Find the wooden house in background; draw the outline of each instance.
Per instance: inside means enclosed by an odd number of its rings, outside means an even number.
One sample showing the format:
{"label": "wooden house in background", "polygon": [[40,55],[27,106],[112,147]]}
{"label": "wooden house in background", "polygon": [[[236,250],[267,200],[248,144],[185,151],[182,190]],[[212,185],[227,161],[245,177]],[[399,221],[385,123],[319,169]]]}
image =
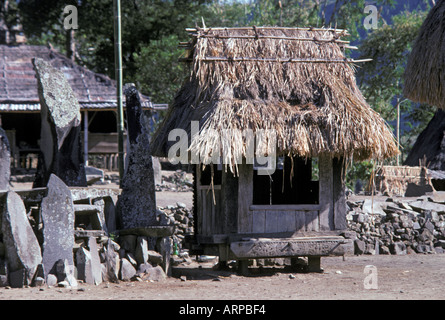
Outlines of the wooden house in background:
{"label": "wooden house in background", "polygon": [[[77,97],[81,107],[83,131],[83,139],[88,142],[84,150],[85,162],[88,162],[88,154],[100,155],[107,160],[105,164],[108,169],[116,168],[116,160],[118,151],[117,140],[116,117],[117,105],[115,81],[104,75],[96,73],[76,64],[69,58],[46,46],[23,45],[0,45],[0,112],[1,126],[7,133],[12,145],[13,163],[14,167],[30,166],[29,161],[36,159],[36,155],[39,151],[40,127],[40,108],[36,76],[30,59],[37,57],[48,61],[56,68],[63,72]],[[154,106],[147,97],[143,96],[145,110],[154,110],[165,106]]]}
{"label": "wooden house in background", "polygon": [[[345,182],[346,165],[352,160],[379,159],[395,156],[398,152],[394,137],[386,123],[366,102],[356,84],[352,60],[345,58],[344,51],[349,42],[341,40],[347,31],[330,29],[245,27],[247,28],[211,28],[190,30],[191,40],[180,45],[186,47],[188,54],[185,61],[190,63],[191,73],[178,93],[163,122],[155,134],[152,145],[154,156],[167,157],[170,149],[178,142],[169,135],[173,129],[183,129],[189,136],[189,160],[199,158],[195,168],[194,194],[195,234],[189,237],[191,254],[217,254],[222,262],[232,259],[240,260],[240,266],[245,269],[249,259],[283,257],[309,257],[309,270],[319,270],[321,256],[342,255],[351,251],[352,240],[347,238]],[[265,155],[276,156],[276,165],[269,175],[260,174],[261,167],[253,160],[248,146],[250,142],[242,132],[249,129],[256,137],[254,145],[256,155],[259,150]],[[257,144],[258,132],[275,132],[275,138],[263,139],[264,144]],[[192,135],[195,125],[199,123],[198,134]]]}

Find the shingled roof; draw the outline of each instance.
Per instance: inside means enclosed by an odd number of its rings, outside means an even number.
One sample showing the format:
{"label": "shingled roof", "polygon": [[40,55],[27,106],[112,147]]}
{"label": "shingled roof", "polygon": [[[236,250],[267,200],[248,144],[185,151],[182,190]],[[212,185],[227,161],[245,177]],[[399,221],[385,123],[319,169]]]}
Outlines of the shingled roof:
{"label": "shingled roof", "polygon": [[[78,65],[60,53],[45,46],[27,45],[14,46],[6,45],[0,45],[0,112],[36,112],[40,111],[39,97],[37,90],[37,81],[31,60],[35,57],[41,58],[49,62],[56,68],[62,71],[70,84],[83,110],[113,110],[117,108],[116,93],[116,85],[115,81],[102,74],[95,73],[88,69]],[[143,97],[145,107],[152,107],[148,97],[144,96]]]}

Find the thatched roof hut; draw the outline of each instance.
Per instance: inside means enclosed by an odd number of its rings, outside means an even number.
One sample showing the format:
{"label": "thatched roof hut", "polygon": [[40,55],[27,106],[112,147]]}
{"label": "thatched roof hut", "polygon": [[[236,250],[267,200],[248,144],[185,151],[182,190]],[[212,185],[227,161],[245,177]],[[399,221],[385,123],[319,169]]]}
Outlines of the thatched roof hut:
{"label": "thatched roof hut", "polygon": [[[398,152],[393,136],[384,120],[368,105],[356,84],[353,61],[345,57],[344,49],[349,43],[340,38],[348,34],[341,30],[330,29],[249,27],[245,28],[211,28],[190,30],[191,42],[181,44],[187,49],[184,60],[190,63],[191,73],[178,93],[163,123],[155,135],[152,145],[154,155],[163,157],[167,156],[169,148],[176,142],[168,141],[168,134],[173,129],[184,129],[190,134],[190,121],[199,121],[199,129],[201,134],[192,138],[190,152],[201,154],[202,160],[207,160],[210,151],[219,147],[220,134],[208,134],[210,129],[217,133],[224,129],[245,130],[275,129],[277,136],[277,154],[294,155],[305,158],[314,157],[322,153],[329,154],[333,157],[352,157],[356,160],[373,158],[380,159],[395,156]],[[227,141],[232,151],[222,163],[233,164],[239,156],[246,156],[245,140],[238,136],[232,136],[232,141]]]}
{"label": "thatched roof hut", "polygon": [[410,55],[405,73],[405,80],[404,95],[413,101],[422,103],[426,103],[445,109],[445,0],[439,0],[429,13],[420,30]]}
{"label": "thatched roof hut", "polygon": [[404,164],[408,166],[419,166],[421,161],[425,161],[425,165],[431,170],[445,171],[445,111],[441,110],[438,110],[426,128],[421,133],[418,137],[406,160],[405,160]]}

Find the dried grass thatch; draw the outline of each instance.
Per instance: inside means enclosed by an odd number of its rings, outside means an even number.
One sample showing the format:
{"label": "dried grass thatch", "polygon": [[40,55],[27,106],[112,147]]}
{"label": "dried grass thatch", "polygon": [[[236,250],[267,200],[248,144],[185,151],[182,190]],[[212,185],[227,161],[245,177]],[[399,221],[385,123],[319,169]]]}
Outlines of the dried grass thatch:
{"label": "dried grass thatch", "polygon": [[[154,155],[166,157],[169,147],[176,142],[168,142],[168,134],[172,129],[179,128],[186,130],[190,135],[190,121],[199,121],[201,134],[191,141],[190,151],[201,154],[204,163],[212,151],[218,148],[222,130],[237,130],[250,129],[256,132],[261,129],[275,129],[277,136],[277,153],[298,155],[302,157],[313,157],[326,152],[335,157],[353,157],[357,160],[370,158],[381,159],[393,156],[398,153],[394,138],[386,123],[366,102],[356,84],[353,68],[345,57],[343,49],[348,43],[339,39],[346,32],[330,29],[274,28],[210,28],[195,30],[188,46],[188,55],[185,59],[191,61],[191,74],[178,93],[162,125],[156,133],[152,144]],[[246,156],[245,138],[234,135],[230,141],[223,141],[230,149],[222,163],[233,164],[239,156]]]}
{"label": "dried grass thatch", "polygon": [[432,186],[431,177],[430,179],[428,169],[424,166],[411,167],[409,166],[383,166],[377,169],[375,180],[375,184],[376,190],[384,194],[391,196],[395,195],[400,196],[405,196],[410,184],[413,184],[417,186]]}
{"label": "dried grass thatch", "polygon": [[426,103],[445,109],[445,0],[439,0],[429,13],[420,30],[410,55],[405,73],[405,80],[404,95],[415,102]]}

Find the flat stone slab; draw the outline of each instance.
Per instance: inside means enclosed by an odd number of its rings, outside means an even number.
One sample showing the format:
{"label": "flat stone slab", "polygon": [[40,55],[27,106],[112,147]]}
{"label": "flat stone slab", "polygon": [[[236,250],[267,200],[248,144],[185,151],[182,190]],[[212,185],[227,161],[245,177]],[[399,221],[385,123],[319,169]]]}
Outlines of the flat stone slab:
{"label": "flat stone slab", "polygon": [[284,257],[311,256],[338,256],[353,253],[353,243],[351,239],[346,239],[342,237],[307,237],[303,238],[270,238],[248,239],[244,241],[231,242],[230,249],[235,259],[273,258]]}
{"label": "flat stone slab", "polygon": [[14,191],[8,192],[1,217],[1,229],[3,236],[3,241],[5,249],[5,253],[10,272],[17,272],[16,277],[10,278],[10,282],[13,287],[20,287],[24,285],[30,284],[38,265],[42,262],[42,258],[39,243],[28,220],[26,209],[21,198]]}
{"label": "flat stone slab", "polygon": [[150,227],[131,228],[129,229],[119,230],[119,235],[136,235],[140,236],[157,237],[166,237],[170,236],[174,234],[175,227],[173,226],[152,226]]}
{"label": "flat stone slab", "polygon": [[52,173],[49,180],[47,196],[43,198],[41,205],[41,213],[43,225],[43,261],[45,268],[45,276],[52,272],[51,271],[58,260],[66,260],[68,265],[74,266],[73,256],[74,236],[74,222],[75,218],[71,192],[62,180]]}
{"label": "flat stone slab", "polygon": [[417,211],[419,212],[423,210],[427,210],[434,211],[441,214],[445,214],[445,205],[438,203],[427,201],[415,201],[413,202],[409,202],[409,206],[413,208],[413,210]]}

